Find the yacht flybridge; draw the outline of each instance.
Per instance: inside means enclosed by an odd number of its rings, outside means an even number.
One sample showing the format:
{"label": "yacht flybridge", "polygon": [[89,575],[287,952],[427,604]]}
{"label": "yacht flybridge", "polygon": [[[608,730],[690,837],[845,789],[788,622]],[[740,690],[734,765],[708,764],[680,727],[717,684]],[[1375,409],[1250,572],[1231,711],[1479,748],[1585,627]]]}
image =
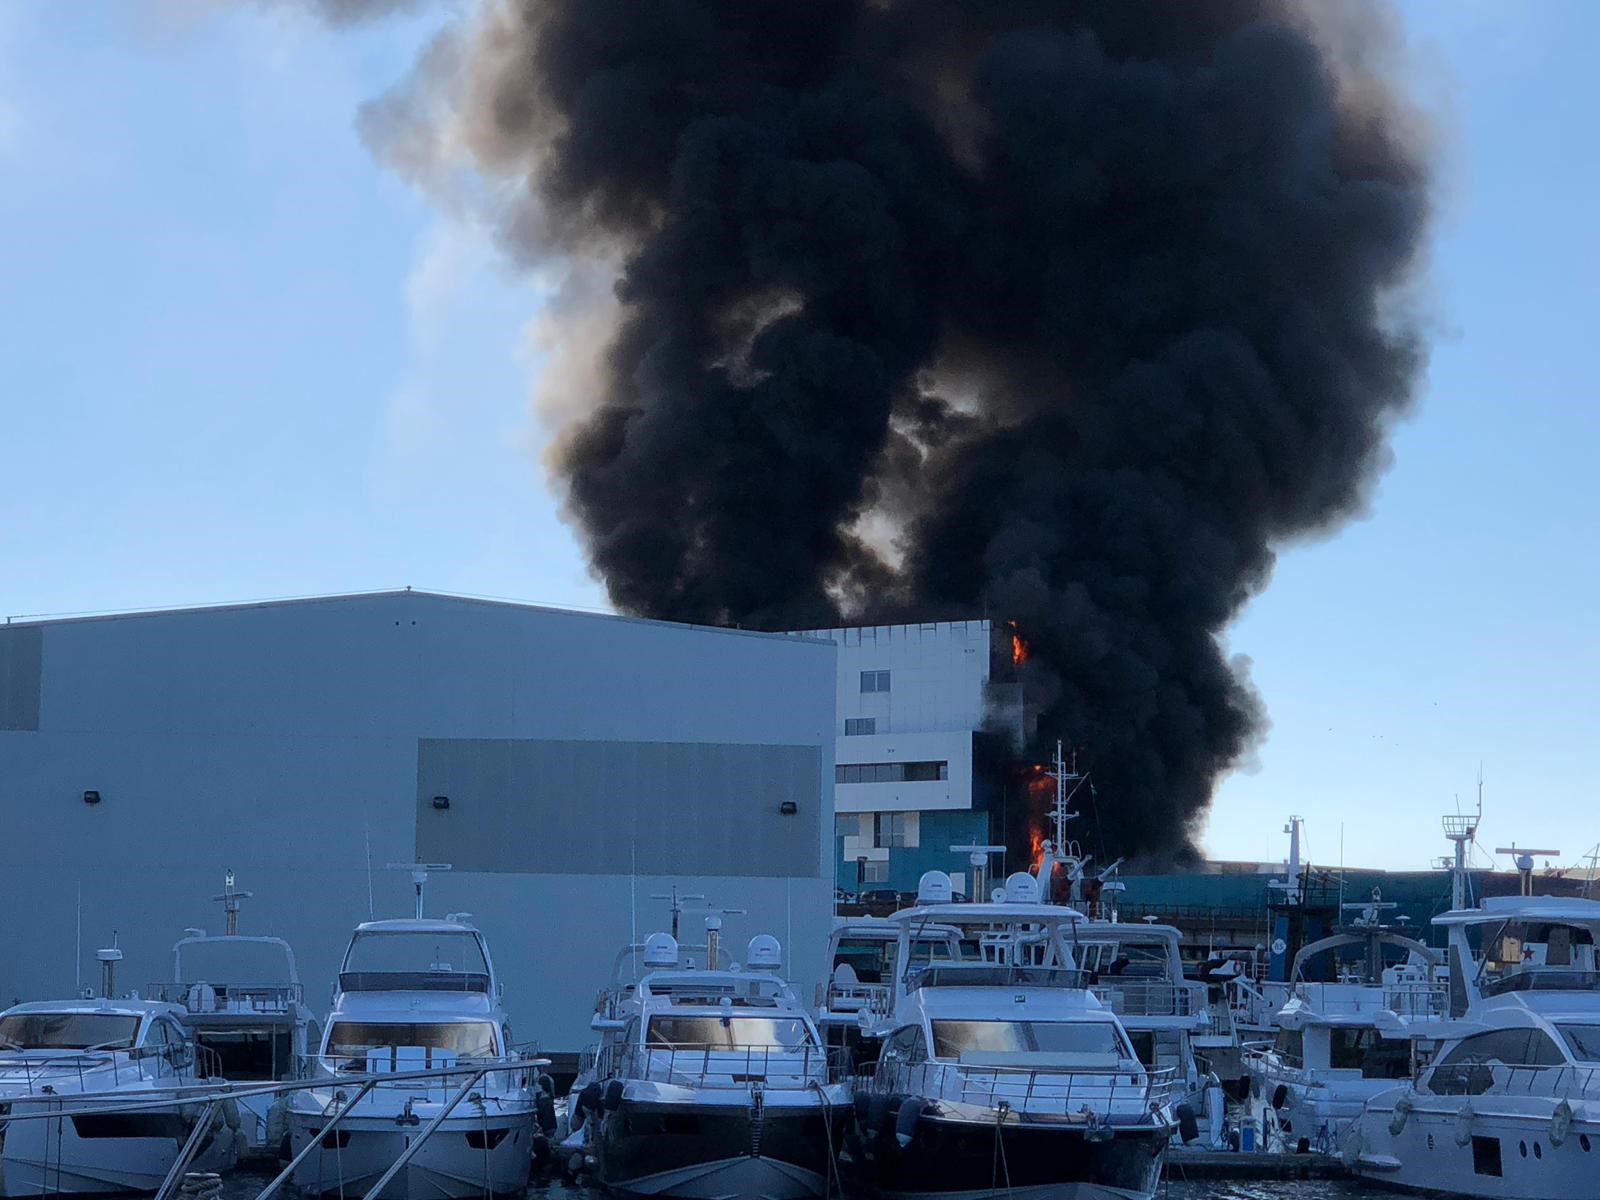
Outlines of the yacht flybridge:
{"label": "yacht flybridge", "polygon": [[194,1170],[222,1170],[234,1165],[233,1128],[220,1119],[196,1131],[197,1114],[177,1100],[204,1085],[196,1046],[180,1023],[181,1010],[165,1003],[112,998],[114,970],[120,951],[101,950],[106,998],[21,1004],[0,1013],[0,1151],[0,1195],[21,1196],[156,1191],[193,1134],[198,1150]]}
{"label": "yacht flybridge", "polygon": [[[1013,874],[990,902],[954,903],[949,875],[931,870],[920,881],[917,905],[892,916],[899,936],[888,1003],[862,1016],[864,1031],[883,1041],[876,1068],[856,1094],[857,1135],[848,1153],[863,1182],[879,1194],[896,1197],[1006,1197],[1137,1198],[1152,1197],[1176,1122],[1170,1106],[1177,1071],[1144,1065],[1115,1012],[1096,997],[1074,955],[1072,935],[1085,918],[1077,910],[1040,901],[1037,879],[1025,873]],[[955,932],[950,941],[925,937],[933,928]]]}
{"label": "yacht flybridge", "polygon": [[[292,948],[282,938],[241,935],[238,931],[238,909],[251,892],[236,890],[233,872],[227,873],[224,892],[212,898],[224,905],[226,933],[214,936],[192,928],[174,946],[172,980],[147,987],[146,997],[178,1005],[178,1018],[199,1045],[215,1055],[218,1072],[231,1083],[270,1083],[303,1078],[320,1044],[320,1030],[304,998]],[[287,1146],[287,1097],[273,1092],[244,1090],[238,1099],[246,1150],[277,1155]]]}
{"label": "yacht flybridge", "polygon": [[1410,1081],[1371,1098],[1343,1145],[1346,1161],[1363,1177],[1399,1187],[1465,1196],[1565,1200],[1594,1197],[1600,1164],[1600,970],[1595,947],[1600,938],[1600,901],[1522,896],[1486,898],[1478,908],[1454,910],[1434,919],[1450,939],[1449,1017],[1416,1027],[1417,1036],[1436,1040],[1439,1048]]}
{"label": "yacht flybridge", "polygon": [[699,1198],[746,1196],[786,1200],[825,1195],[832,1175],[834,1153],[849,1113],[849,1086],[837,1080],[815,1024],[781,973],[781,946],[766,934],[750,940],[745,967],[725,966],[720,946],[720,916],[708,917],[705,967],[686,966],[676,939],[660,932],[644,943],[643,975],[613,993],[593,1023],[605,1036],[596,1065],[596,1079],[578,1106],[601,1111],[582,1120],[582,1136],[602,1185],[621,1194]]}
{"label": "yacht flybridge", "polygon": [[[541,1062],[516,1051],[484,937],[461,913],[433,921],[422,916],[422,885],[432,867],[415,869],[418,913],[414,919],[372,921],[357,926],[346,952],[316,1066],[327,1086],[295,1092],[288,1111],[291,1140],[297,1153],[316,1139],[321,1143],[295,1170],[295,1183],[305,1195],[362,1193],[382,1181],[380,1196],[392,1200],[422,1200],[520,1193],[528,1182],[536,1119],[535,1069]],[[351,1076],[378,1076],[376,1084],[340,1081]],[[323,1132],[323,1126],[348,1107],[336,1128]]]}

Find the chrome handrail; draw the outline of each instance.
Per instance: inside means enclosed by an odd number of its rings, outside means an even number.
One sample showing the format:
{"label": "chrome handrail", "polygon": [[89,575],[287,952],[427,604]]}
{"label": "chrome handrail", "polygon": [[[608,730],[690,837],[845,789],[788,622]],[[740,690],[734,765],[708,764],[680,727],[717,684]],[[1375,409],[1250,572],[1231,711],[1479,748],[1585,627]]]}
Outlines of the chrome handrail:
{"label": "chrome handrail", "polygon": [[872,1074],[857,1083],[868,1094],[913,1094],[1029,1117],[1097,1123],[1140,1123],[1157,1120],[1156,1114],[1175,1098],[1181,1085],[1178,1068],[1130,1069],[989,1066],[957,1063],[880,1063]]}
{"label": "chrome handrail", "polygon": [[848,1069],[849,1053],[841,1048],[810,1045],[795,1047],[756,1045],[737,1047],[703,1046],[676,1046],[670,1047],[629,1045],[618,1056],[616,1075],[621,1077],[712,1089],[747,1089],[757,1083],[767,1087],[806,1087],[812,1084],[829,1084],[843,1079]]}

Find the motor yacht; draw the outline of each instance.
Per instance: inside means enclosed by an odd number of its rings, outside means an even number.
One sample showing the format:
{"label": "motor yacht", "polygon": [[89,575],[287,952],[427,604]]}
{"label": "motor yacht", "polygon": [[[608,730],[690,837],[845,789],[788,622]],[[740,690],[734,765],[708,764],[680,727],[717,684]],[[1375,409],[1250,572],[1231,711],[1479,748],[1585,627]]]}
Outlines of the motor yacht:
{"label": "motor yacht", "polygon": [[[1151,1197],[1156,1189],[1166,1146],[1178,1126],[1170,1106],[1177,1072],[1143,1064],[1117,1015],[1096,996],[1074,956],[1073,932],[1086,918],[1077,910],[1040,901],[1038,880],[1017,872],[988,901],[955,903],[949,875],[931,870],[920,881],[917,905],[893,915],[898,941],[888,1010],[863,1017],[865,1031],[883,1042],[873,1074],[859,1083],[855,1102],[857,1132],[849,1147],[849,1164],[867,1190],[888,1197],[1063,1197],[1075,1200]],[[921,956],[916,949],[930,927],[956,930],[956,958]]]}
{"label": "motor yacht", "polygon": [[1445,1016],[1445,986],[1434,977],[1442,956],[1403,929],[1380,924],[1381,900],[1375,893],[1347,927],[1300,949],[1292,963],[1290,997],[1275,1015],[1275,1041],[1246,1053],[1245,1070],[1250,1082],[1249,1108],[1267,1150],[1332,1153],[1370,1098],[1411,1077],[1413,1069],[1412,1035],[1419,1025]]}
{"label": "motor yacht", "polygon": [[[239,907],[252,893],[236,889],[233,872],[227,873],[224,892],[213,898],[225,907],[226,933],[214,936],[192,928],[174,946],[172,980],[148,986],[146,997],[179,1006],[178,1018],[198,1044],[214,1054],[218,1073],[231,1083],[272,1083],[305,1077],[320,1046],[320,1028],[305,1000],[292,948],[281,938],[241,935],[238,930]],[[241,1093],[238,1099],[245,1153],[287,1154],[287,1095],[266,1091]]]}
{"label": "motor yacht", "polygon": [[[200,1051],[180,1021],[181,1010],[172,1005],[141,1000],[101,998],[21,1004],[0,1012],[0,1196],[155,1192],[169,1172],[205,1109],[176,1102],[206,1086]],[[190,1169],[220,1172],[235,1162],[236,1109],[217,1109],[204,1132]],[[102,963],[113,963],[119,952],[100,951]],[[158,1103],[170,1095],[174,1104]]]}
{"label": "motor yacht", "polygon": [[1410,1081],[1372,1096],[1344,1141],[1344,1160],[1362,1177],[1393,1187],[1459,1196],[1564,1200],[1594,1197],[1600,1165],[1600,971],[1595,948],[1600,932],[1600,901],[1515,895],[1485,899],[1478,908],[1453,910],[1433,920],[1449,937],[1449,1017],[1414,1028],[1419,1048],[1437,1044]]}
{"label": "motor yacht", "polygon": [[709,1200],[728,1195],[788,1200],[825,1195],[833,1178],[835,1151],[849,1117],[850,1088],[836,1076],[813,1019],[782,975],[781,946],[767,934],[753,938],[743,967],[722,967],[719,916],[708,917],[706,967],[685,967],[675,938],[657,933],[645,942],[644,973],[595,1023],[607,1035],[597,1065],[598,1119],[583,1122],[584,1141],[600,1183],[615,1193]]}
{"label": "motor yacht", "polygon": [[[439,921],[421,917],[420,881],[415,919],[367,921],[356,928],[342,962],[335,998],[314,1069],[328,1084],[292,1094],[287,1124],[296,1154],[316,1139],[320,1145],[297,1166],[293,1182],[305,1194],[365,1192],[388,1175],[380,1196],[388,1200],[433,1200],[521,1193],[528,1181],[537,1117],[537,1068],[545,1062],[517,1051],[484,936],[460,913]],[[358,1100],[358,1088],[370,1076],[377,1084]],[[323,1127],[348,1106],[349,1111],[332,1130]]]}

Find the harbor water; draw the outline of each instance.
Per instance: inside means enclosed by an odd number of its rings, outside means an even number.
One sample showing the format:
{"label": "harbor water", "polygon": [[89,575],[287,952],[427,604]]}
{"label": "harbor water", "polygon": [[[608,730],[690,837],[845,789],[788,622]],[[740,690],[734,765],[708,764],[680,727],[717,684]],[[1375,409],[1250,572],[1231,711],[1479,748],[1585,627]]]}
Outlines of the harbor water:
{"label": "harbor water", "polygon": [[[1237,1182],[1216,1181],[1164,1183],[1157,1193],[1157,1200],[1345,1200],[1350,1197],[1391,1195],[1353,1182],[1335,1181],[1298,1180],[1263,1182],[1259,1181]],[[608,1194],[599,1186],[571,1185],[556,1179],[534,1181],[527,1193],[528,1200],[608,1200]],[[270,1174],[242,1170],[225,1178],[222,1200],[252,1200],[270,1180]],[[283,1195],[294,1196],[293,1188],[287,1188]],[[360,1200],[357,1195],[348,1200]]]}

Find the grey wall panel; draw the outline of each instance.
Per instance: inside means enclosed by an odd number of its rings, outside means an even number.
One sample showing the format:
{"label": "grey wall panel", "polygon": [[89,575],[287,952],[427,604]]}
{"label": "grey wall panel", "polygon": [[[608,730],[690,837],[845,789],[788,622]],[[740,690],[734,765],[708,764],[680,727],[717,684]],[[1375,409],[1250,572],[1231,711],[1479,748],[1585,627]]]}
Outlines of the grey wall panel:
{"label": "grey wall panel", "polygon": [[0,626],[0,731],[37,731],[39,727],[42,661],[43,628],[38,626]]}
{"label": "grey wall panel", "polygon": [[[421,860],[450,862],[461,870],[550,874],[682,873],[764,876],[820,874],[822,755],[818,746],[493,739],[421,739],[417,746],[417,855]],[[433,797],[448,796],[449,809],[434,809]],[[791,816],[780,811],[787,802],[797,809]]]}

